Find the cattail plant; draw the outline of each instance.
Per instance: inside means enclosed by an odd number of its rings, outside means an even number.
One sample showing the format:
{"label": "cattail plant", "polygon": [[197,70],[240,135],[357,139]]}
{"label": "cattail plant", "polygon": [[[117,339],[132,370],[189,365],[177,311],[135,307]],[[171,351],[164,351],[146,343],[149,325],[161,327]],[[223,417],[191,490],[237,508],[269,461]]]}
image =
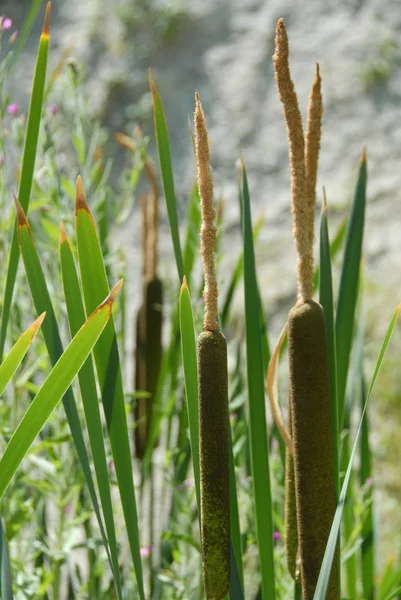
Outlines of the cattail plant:
{"label": "cattail plant", "polygon": [[209,143],[204,114],[198,94],[195,94],[195,141],[198,187],[201,200],[201,209],[202,221],[200,238],[205,286],[204,291],[204,304],[205,308],[203,330],[198,339],[199,436],[200,448],[201,524],[203,576],[206,595],[209,600],[221,600],[228,592],[229,576],[230,507],[229,502],[229,424],[228,401],[227,347],[224,335],[220,332],[218,320],[218,297],[214,254],[216,242],[215,210],[213,202],[213,186],[210,168]]}
{"label": "cattail plant", "polygon": [[[273,57],[279,96],[283,104],[289,141],[289,157],[291,169],[291,206],[293,218],[293,233],[297,254],[297,303],[290,312],[288,321],[289,385],[292,427],[299,554],[303,599],[312,600],[336,507],[331,424],[328,358],[325,321],[322,306],[313,300],[313,233],[316,177],[320,138],[322,107],[319,72],[318,67],[312,90],[308,118],[308,126],[305,144],[301,116],[293,83],[290,75],[288,57],[288,40],[284,22],[280,18],[276,28],[275,53]],[[338,580],[335,561],[332,571],[327,596],[328,600],[339,600]]]}

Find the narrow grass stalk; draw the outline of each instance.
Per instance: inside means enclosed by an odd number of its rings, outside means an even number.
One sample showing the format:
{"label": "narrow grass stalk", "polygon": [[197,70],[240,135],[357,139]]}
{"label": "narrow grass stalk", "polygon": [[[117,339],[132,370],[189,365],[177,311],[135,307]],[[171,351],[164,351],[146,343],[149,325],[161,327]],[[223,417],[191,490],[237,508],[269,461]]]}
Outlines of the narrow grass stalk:
{"label": "narrow grass stalk", "polygon": [[[33,84],[28,116],[22,163],[21,174],[18,193],[18,199],[24,211],[28,213],[35,164],[42,110],[50,36],[50,22],[51,2],[47,2],[45,20],[39,44]],[[13,231],[2,306],[2,316],[0,334],[0,362],[3,355],[9,317],[20,254],[18,242],[17,226],[15,224]]]}
{"label": "narrow grass stalk", "polygon": [[[140,600],[145,600],[139,542],[138,519],[129,440],[120,362],[115,329],[113,319],[111,319],[94,349],[94,355],[105,415],[114,461],[129,543],[137,579]],[[109,288],[101,249],[94,222],[85,198],[82,182],[78,177],[77,184],[76,213],[76,222],[79,262],[86,310],[90,312],[103,294],[107,294]]]}

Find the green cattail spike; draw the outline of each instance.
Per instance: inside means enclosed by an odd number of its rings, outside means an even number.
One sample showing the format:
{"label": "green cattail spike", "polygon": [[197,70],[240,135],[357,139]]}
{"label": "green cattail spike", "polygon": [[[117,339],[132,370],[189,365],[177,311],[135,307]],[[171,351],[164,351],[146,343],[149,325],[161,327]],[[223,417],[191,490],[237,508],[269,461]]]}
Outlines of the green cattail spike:
{"label": "green cattail spike", "polygon": [[[275,53],[273,57],[279,96],[283,103],[289,139],[289,155],[291,170],[291,202],[293,218],[293,233],[297,254],[297,279],[298,297],[296,305],[289,314],[288,324],[289,384],[294,452],[295,487],[299,553],[303,600],[313,600],[315,590],[336,507],[332,439],[328,357],[325,320],[322,307],[312,300],[313,290],[313,228],[315,189],[322,108],[320,89],[320,78],[318,73],[313,87],[309,113],[306,156],[301,118],[297,98],[290,74],[288,59],[288,39],[284,23],[281,18],[276,26]],[[339,600],[337,565],[336,559],[332,569],[326,600]]]}
{"label": "green cattail spike", "polygon": [[216,242],[215,211],[213,203],[213,187],[210,169],[208,137],[204,115],[197,92],[195,94],[195,142],[198,186],[201,200],[202,223],[201,230],[201,251],[205,281],[204,298],[205,305],[204,328],[198,339],[198,369],[200,468],[201,506],[201,526],[203,577],[206,596],[209,600],[222,600],[228,592],[229,586],[230,503],[229,474],[229,424],[228,401],[227,348],[225,337],[219,330],[217,288],[214,257]]}

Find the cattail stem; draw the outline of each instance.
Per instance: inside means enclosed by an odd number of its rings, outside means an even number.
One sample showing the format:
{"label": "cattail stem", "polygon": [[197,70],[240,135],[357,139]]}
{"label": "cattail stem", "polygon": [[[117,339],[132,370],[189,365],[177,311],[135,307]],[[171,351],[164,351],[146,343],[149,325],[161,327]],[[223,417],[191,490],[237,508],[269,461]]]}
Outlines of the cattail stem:
{"label": "cattail stem", "polygon": [[205,282],[204,297],[205,305],[204,328],[198,339],[198,378],[200,465],[201,524],[203,577],[206,595],[209,600],[222,600],[228,592],[229,582],[230,506],[229,467],[229,423],[228,400],[227,347],[224,335],[219,331],[217,287],[214,256],[216,241],[215,211],[213,201],[213,187],[209,161],[209,145],[205,119],[198,95],[196,92],[195,127],[195,140],[198,188],[201,200],[201,251]]}

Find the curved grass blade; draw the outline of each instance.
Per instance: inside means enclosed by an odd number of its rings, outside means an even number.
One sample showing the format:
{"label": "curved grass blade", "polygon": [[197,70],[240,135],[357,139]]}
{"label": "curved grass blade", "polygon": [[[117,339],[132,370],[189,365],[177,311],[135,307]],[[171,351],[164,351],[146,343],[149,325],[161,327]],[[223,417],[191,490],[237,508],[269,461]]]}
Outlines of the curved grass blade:
{"label": "curved grass blade", "polygon": [[5,536],[2,520],[0,517],[0,597],[4,600],[13,600],[12,583],[11,579],[10,564],[8,552],[7,543]]}
{"label": "curved grass blade", "polygon": [[367,169],[365,152],[363,152],[360,165],[359,174],[348,226],[341,277],[335,327],[336,333],[337,365],[337,385],[339,420],[339,431],[341,431],[344,418],[345,395],[354,327],[354,322],[358,291],[358,287],[363,238],[366,198]]}
{"label": "curved grass blade", "polygon": [[[137,579],[140,600],[145,600],[143,585],[143,579],[139,545],[138,519],[131,456],[121,370],[116,334],[113,319],[111,319],[94,349],[94,355],[108,432],[109,434],[128,538]],[[85,198],[80,176],[77,180],[76,215],[76,223],[79,263],[86,311],[91,312],[101,297],[108,293],[108,283],[100,245],[94,222]]]}
{"label": "curved grass blade", "polygon": [[[19,242],[27,277],[35,307],[38,313],[47,312],[47,317],[42,324],[42,330],[51,363],[54,366],[63,353],[63,348],[54,311],[36,247],[25,215],[21,206],[15,197],[17,210],[18,230]],[[72,389],[68,388],[62,400],[67,419],[81,466],[83,471],[106,550],[108,553],[108,544],[100,512],[93,480],[74,395]]]}
{"label": "curved grass blade", "polygon": [[[18,193],[18,199],[25,212],[28,212],[36,155],[41,117],[47,65],[50,34],[50,18],[51,4],[49,1],[46,8],[45,22],[40,39],[33,84],[27,123],[27,127],[22,161],[21,176]],[[3,354],[12,299],[19,259],[18,235],[16,227],[14,227],[12,236],[3,301],[3,305],[0,335],[0,361]]]}
{"label": "curved grass blade", "polygon": [[332,431],[334,474],[335,480],[336,498],[338,501],[340,490],[339,467],[339,442],[338,419],[337,386],[337,370],[336,343],[334,325],[334,312],[330,247],[328,227],[328,217],[326,199],[324,195],[324,204],[321,216],[320,233],[320,267],[319,290],[319,300],[323,308],[326,325],[329,366],[329,377],[331,408],[331,415]]}
{"label": "curved grass blade", "polygon": [[39,433],[76,376],[110,318],[114,299],[122,284],[122,279],[98,308],[92,314],[71,342],[55,365],[30,405],[11,438],[0,461],[0,498],[1,498],[34,440]]}
{"label": "curved grass blade", "polygon": [[401,309],[401,303],[397,308],[393,316],[387,331],[380,351],[364,405],[360,422],[358,428],[341,490],[338,504],[336,510],[320,572],[319,577],[314,596],[314,600],[325,600],[329,578],[336,548],[337,539],[339,534],[342,516],[354,459],[358,445],[360,435],[362,428],[362,424],[370,397],[386,352],[389,343],[394,330],[399,313]]}
{"label": "curved grass blade", "polygon": [[187,220],[187,227],[186,238],[184,246],[183,258],[184,270],[188,285],[190,285],[191,275],[195,260],[199,253],[199,234],[201,223],[201,206],[199,197],[197,184],[195,181],[189,201]]}
{"label": "curved grass blade", "polygon": [[[107,463],[101,418],[99,407],[95,376],[92,358],[88,357],[78,375],[88,432],[98,484],[99,492],[108,539],[109,546],[113,567],[113,571],[118,597],[122,599],[121,581],[112,503],[109,480],[109,472]],[[60,253],[61,270],[69,324],[71,335],[75,336],[86,319],[78,277],[70,245],[63,226],[61,226]]]}
{"label": "curved grass blade", "polygon": [[11,60],[8,66],[10,73],[14,67],[17,63],[19,57],[26,43],[26,41],[33,26],[38,13],[43,3],[42,0],[33,0],[21,31],[18,36],[18,39],[15,46]]}
{"label": "curved grass blade", "polygon": [[255,501],[256,523],[263,597],[274,600],[276,596],[273,544],[273,528],[272,505],[265,405],[264,372],[259,310],[254,310],[259,304],[256,275],[248,185],[245,167],[242,162],[242,222],[244,245],[244,276],[246,343],[250,437],[253,481]]}
{"label": "curved grass blade", "polygon": [[153,98],[154,116],[155,131],[163,186],[166,202],[171,234],[180,285],[184,276],[184,266],[180,242],[178,224],[177,210],[173,176],[171,161],[170,147],[166,119],[162,103],[153,79],[151,71],[149,69],[149,82]]}
{"label": "curved grass blade", "polygon": [[45,317],[46,313],[42,313],[28,329],[22,334],[0,366],[0,395],[2,394],[6,386],[13,376],[18,367],[22,361],[37,331],[40,327]]}
{"label": "curved grass blade", "polygon": [[199,515],[200,515],[200,485],[199,462],[199,435],[198,412],[198,394],[196,345],[194,325],[191,301],[189,290],[185,277],[180,292],[180,320],[181,340],[182,356],[184,372],[185,391],[189,425],[191,447],[195,484],[196,496]]}

